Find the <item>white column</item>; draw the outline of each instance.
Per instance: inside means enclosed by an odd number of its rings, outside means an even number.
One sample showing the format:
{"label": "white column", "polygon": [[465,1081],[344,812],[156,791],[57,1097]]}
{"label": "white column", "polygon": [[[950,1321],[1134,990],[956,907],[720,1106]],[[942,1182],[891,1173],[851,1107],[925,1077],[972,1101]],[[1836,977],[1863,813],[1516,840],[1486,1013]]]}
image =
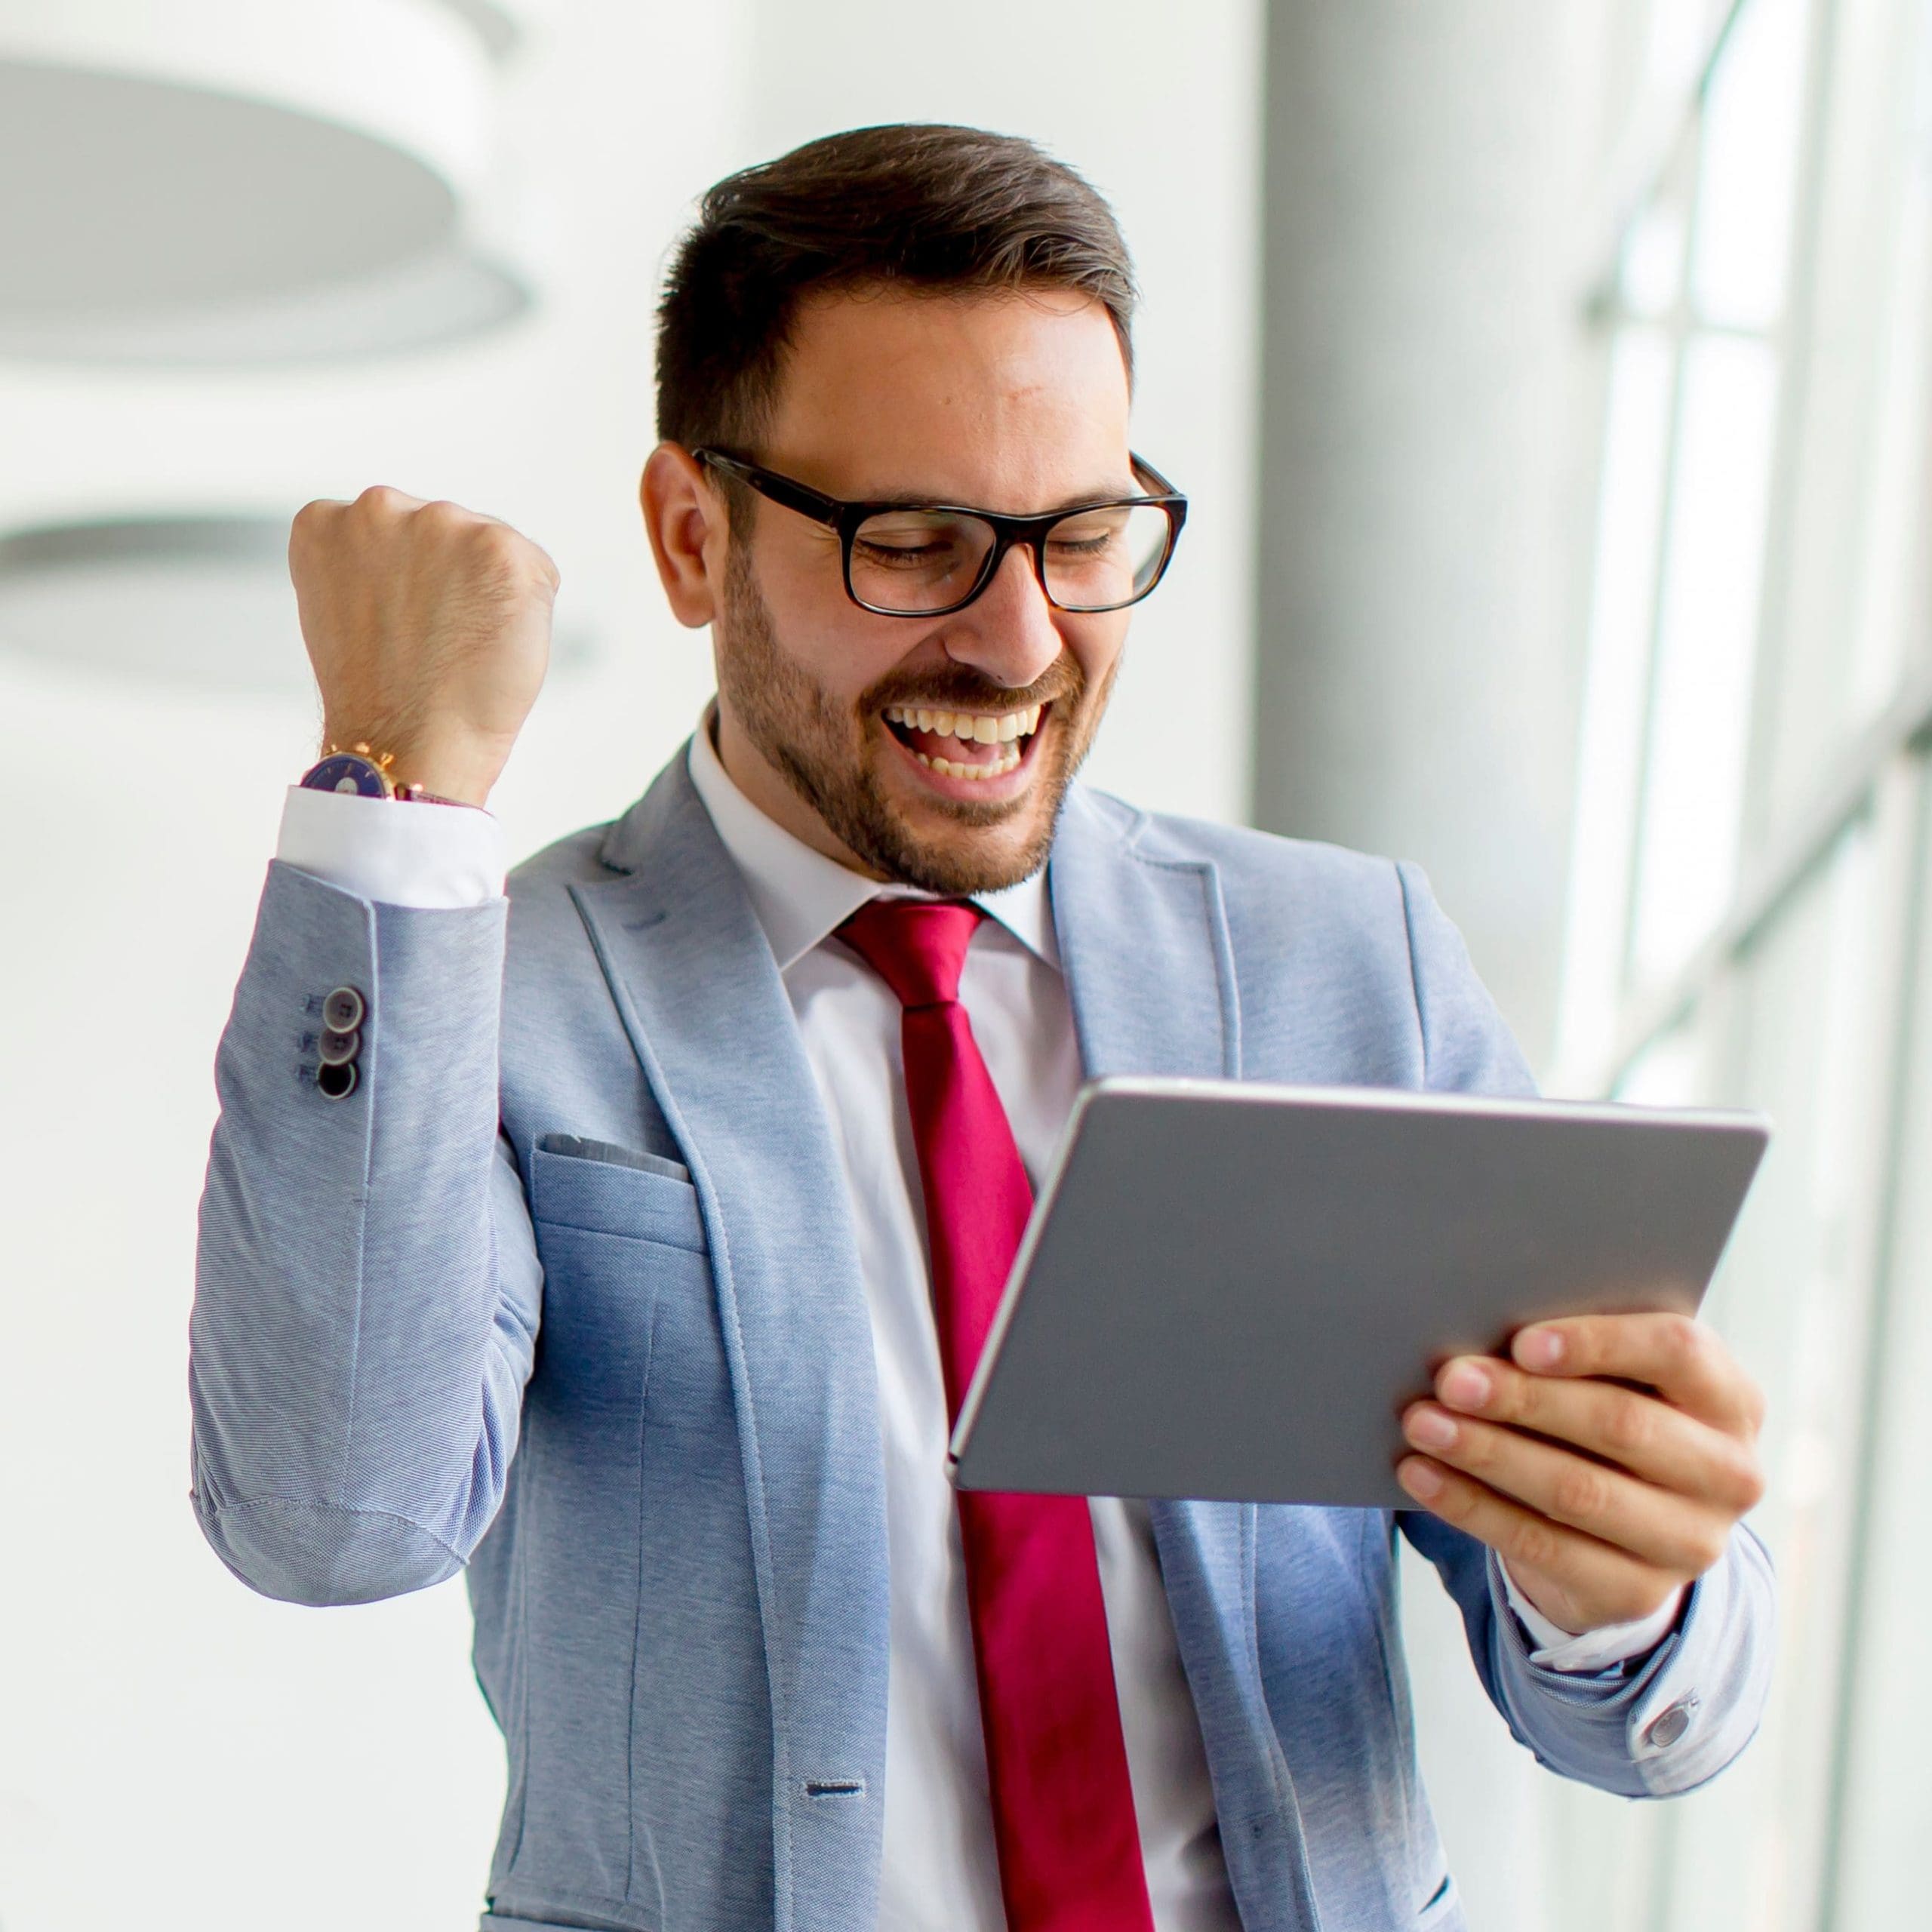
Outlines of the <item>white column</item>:
{"label": "white column", "polygon": [[1574,470],[1580,246],[1575,189],[1595,136],[1596,84],[1577,57],[1598,0],[1470,0],[1457,6],[1303,0],[1270,10],[1265,119],[1263,391],[1257,627],[1255,816],[1263,826],[1419,860],[1534,1059],[1546,1053],[1552,1024],[1581,653],[1569,554],[1580,481]]}

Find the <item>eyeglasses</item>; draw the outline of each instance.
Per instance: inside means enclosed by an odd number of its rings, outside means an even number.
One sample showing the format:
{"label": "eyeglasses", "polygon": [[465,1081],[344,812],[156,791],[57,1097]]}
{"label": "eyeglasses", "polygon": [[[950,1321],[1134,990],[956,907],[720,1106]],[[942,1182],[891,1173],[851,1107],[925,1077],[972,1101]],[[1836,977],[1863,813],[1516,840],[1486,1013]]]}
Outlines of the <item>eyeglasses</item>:
{"label": "eyeglasses", "polygon": [[1022,544],[1031,552],[1036,577],[1049,602],[1062,611],[1087,614],[1117,611],[1138,601],[1156,586],[1169,561],[1186,515],[1187,500],[1150,466],[1134,456],[1134,469],[1154,494],[1104,500],[1033,516],[1008,516],[966,506],[841,500],[724,451],[707,445],[693,451],[694,460],[740,480],[764,497],[837,532],[841,540],[844,588],[854,603],[877,614],[912,617],[941,616],[963,608],[986,589],[1011,547]]}

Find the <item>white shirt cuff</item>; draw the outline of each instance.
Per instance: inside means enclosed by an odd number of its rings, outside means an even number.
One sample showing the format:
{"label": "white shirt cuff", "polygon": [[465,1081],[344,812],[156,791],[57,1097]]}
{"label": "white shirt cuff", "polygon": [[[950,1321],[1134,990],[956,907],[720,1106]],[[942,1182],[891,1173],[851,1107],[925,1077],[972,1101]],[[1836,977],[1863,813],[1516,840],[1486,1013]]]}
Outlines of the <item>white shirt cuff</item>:
{"label": "white shirt cuff", "polygon": [[418,909],[450,909],[478,906],[503,896],[507,866],[506,838],[500,821],[485,808],[394,801],[293,786],[288,790],[275,857],[340,890],[377,903]]}
{"label": "white shirt cuff", "polygon": [[1681,1585],[1658,1610],[1647,1617],[1578,1634],[1568,1632],[1542,1614],[1521,1594],[1504,1562],[1498,1560],[1508,1603],[1532,1642],[1540,1647],[1531,1651],[1530,1662],[1542,1667],[1575,1673],[1599,1672],[1648,1652],[1669,1632],[1680,1612],[1687,1586]]}

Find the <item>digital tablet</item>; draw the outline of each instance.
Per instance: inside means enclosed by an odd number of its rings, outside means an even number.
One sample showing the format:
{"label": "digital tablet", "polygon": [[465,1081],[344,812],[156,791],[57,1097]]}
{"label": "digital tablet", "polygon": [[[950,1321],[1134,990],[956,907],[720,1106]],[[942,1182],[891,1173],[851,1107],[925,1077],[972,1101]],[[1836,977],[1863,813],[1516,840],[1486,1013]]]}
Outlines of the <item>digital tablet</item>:
{"label": "digital tablet", "polygon": [[1464,1352],[1503,1353],[1514,1330],[1534,1320],[1577,1313],[1697,1309],[1768,1140],[1767,1124],[1757,1115],[1195,1080],[1108,1078],[1083,1088],[1041,1188],[952,1439],[949,1463],[958,1486],[990,1491],[1414,1507],[1392,1475],[1406,1447],[1398,1418],[1445,1358]]}

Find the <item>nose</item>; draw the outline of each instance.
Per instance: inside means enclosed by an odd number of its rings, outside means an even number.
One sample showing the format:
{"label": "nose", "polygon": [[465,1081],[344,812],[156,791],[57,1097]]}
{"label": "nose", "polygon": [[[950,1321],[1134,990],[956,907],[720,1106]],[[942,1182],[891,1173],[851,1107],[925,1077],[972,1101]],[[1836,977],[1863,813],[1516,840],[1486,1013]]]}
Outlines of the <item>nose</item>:
{"label": "nose", "polygon": [[1017,690],[1033,683],[1061,654],[1066,645],[1055,621],[1057,614],[1048,601],[1036,573],[1032,551],[1015,543],[979,597],[952,619],[940,638],[949,656],[955,661],[971,665],[1003,687]]}

